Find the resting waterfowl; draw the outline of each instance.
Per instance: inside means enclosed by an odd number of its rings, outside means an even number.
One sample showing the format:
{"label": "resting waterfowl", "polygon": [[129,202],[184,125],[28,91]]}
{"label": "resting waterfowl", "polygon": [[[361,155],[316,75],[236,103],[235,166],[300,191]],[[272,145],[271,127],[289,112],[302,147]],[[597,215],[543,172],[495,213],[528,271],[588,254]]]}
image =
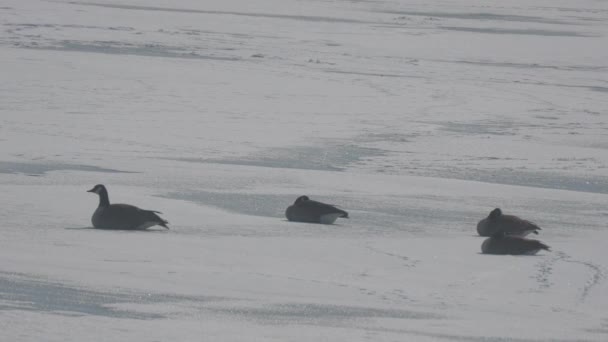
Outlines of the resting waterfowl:
{"label": "resting waterfowl", "polygon": [[104,185],[98,184],[88,191],[99,195],[99,205],[92,217],[92,223],[95,228],[104,229],[131,230],[144,230],[153,226],[159,225],[169,230],[167,221],[158,216],[161,212],[149,210],[144,210],[132,205],[124,204],[110,204],[108,193]]}
{"label": "resting waterfowl", "polygon": [[482,243],[481,247],[482,253],[487,254],[510,255],[534,255],[541,250],[545,250],[549,251],[550,247],[539,241],[516,236],[507,235],[503,232],[499,232],[488,238]]}
{"label": "resting waterfowl", "polygon": [[288,220],[292,221],[314,223],[331,224],[335,222],[339,217],[348,218],[348,213],[345,211],[335,207],[335,206],[312,200],[310,200],[308,196],[300,196],[295,200],[294,204],[287,208],[285,214]]}
{"label": "resting waterfowl", "polygon": [[542,229],[534,223],[527,220],[525,220],[513,215],[504,215],[500,208],[496,208],[490,213],[488,217],[481,220],[477,225],[477,231],[480,236],[491,236],[499,232],[503,232],[509,235],[524,237],[531,233],[538,234],[538,230]]}

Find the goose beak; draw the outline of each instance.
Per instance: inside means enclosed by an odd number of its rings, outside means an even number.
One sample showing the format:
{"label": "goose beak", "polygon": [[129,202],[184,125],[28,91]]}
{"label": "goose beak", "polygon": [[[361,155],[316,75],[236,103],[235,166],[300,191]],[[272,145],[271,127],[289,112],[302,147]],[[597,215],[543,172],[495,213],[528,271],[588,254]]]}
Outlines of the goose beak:
{"label": "goose beak", "polygon": [[95,188],[85,191],[88,192],[94,193],[95,192],[94,189]]}

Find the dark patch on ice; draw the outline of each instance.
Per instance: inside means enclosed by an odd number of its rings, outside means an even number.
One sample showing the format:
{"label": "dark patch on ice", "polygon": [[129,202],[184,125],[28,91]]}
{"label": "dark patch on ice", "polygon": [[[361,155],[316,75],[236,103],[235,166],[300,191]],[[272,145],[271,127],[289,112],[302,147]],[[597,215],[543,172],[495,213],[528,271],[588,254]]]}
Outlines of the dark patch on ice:
{"label": "dark patch on ice", "polygon": [[130,32],[136,30],[132,27],[118,26],[101,26],[87,25],[67,24],[63,25],[53,24],[46,24],[34,23],[36,24],[28,23],[8,23],[3,25],[16,28],[8,30],[8,32],[14,32],[23,30],[27,29],[46,28],[65,28],[88,29],[110,30],[113,31],[125,31]]}
{"label": "dark patch on ice", "polygon": [[566,65],[562,66],[554,65],[546,65],[535,63],[521,63],[507,62],[485,61],[479,61],[457,60],[450,61],[446,60],[436,60],[439,62],[452,63],[467,64],[480,66],[499,67],[515,68],[526,69],[548,69],[570,71],[591,71],[596,72],[608,70],[608,67],[604,66],[596,66],[574,65]]}
{"label": "dark patch on ice", "polygon": [[116,173],[136,173],[138,172],[126,171],[98,167],[96,166],[75,164],[57,163],[30,163],[16,162],[0,161],[0,173],[11,174],[22,174],[34,176],[40,176],[51,171],[80,171],[93,172]]}
{"label": "dark patch on ice", "polygon": [[596,86],[569,86],[572,87],[579,87],[586,88],[593,91],[604,92],[608,92],[608,87]]}
{"label": "dark patch on ice", "polygon": [[[467,135],[515,135],[517,127],[515,123],[506,121],[496,122],[487,121],[489,122],[442,122],[438,123],[442,128],[443,130],[458,133],[463,133]],[[530,128],[530,123],[525,126]]]}
{"label": "dark patch on ice", "polygon": [[422,331],[393,328],[386,328],[364,327],[363,330],[370,331],[387,332],[410,335],[429,337],[436,339],[441,339],[453,341],[476,342],[542,342],[546,341],[559,342],[590,342],[586,339],[568,339],[552,338],[548,339],[544,338],[537,339],[533,338],[528,338],[488,336],[457,335],[453,334],[426,332]]}
{"label": "dark patch on ice", "polygon": [[285,209],[294,202],[299,195],[281,195],[259,194],[227,193],[204,191],[190,191],[186,192],[174,192],[161,196],[166,198],[184,200],[229,211],[247,215],[267,217],[284,217]]}
{"label": "dark patch on ice", "polygon": [[355,71],[336,70],[332,69],[326,69],[325,72],[330,73],[345,74],[361,76],[385,77],[398,78],[408,78],[423,79],[427,79],[427,77],[407,75],[398,74],[382,73],[365,72]]}
{"label": "dark patch on ice", "polygon": [[253,320],[266,322],[271,324],[302,323],[337,321],[359,319],[390,318],[391,319],[442,319],[446,317],[437,314],[422,312],[403,310],[340,305],[303,303],[286,303],[284,304],[278,304],[261,307],[245,307],[213,308],[212,311],[232,315],[242,316]]}
{"label": "dark patch on ice", "polygon": [[558,120],[559,118],[555,116],[539,115],[535,115],[534,117],[539,119],[546,120]]}
{"label": "dark patch on ice", "polygon": [[303,146],[283,148],[273,148],[253,155],[236,159],[220,159],[174,158],[173,160],[192,162],[208,163],[279,168],[310,170],[333,171],[344,171],[348,166],[366,158],[384,155],[386,151],[380,149],[363,147],[355,145],[329,145],[325,146]]}
{"label": "dark patch on ice", "polygon": [[[161,196],[166,198],[184,200],[233,212],[247,215],[267,217],[285,217],[284,213],[287,207],[292,204],[299,195],[281,195],[259,194],[227,193],[204,191],[190,191],[188,192],[174,192]],[[326,198],[312,196],[318,200],[328,202]]]}
{"label": "dark patch on ice", "polygon": [[345,169],[334,167],[329,165],[313,164],[300,165],[297,161],[268,159],[264,158],[258,159],[251,159],[247,158],[237,159],[208,159],[186,158],[178,158],[174,160],[189,162],[194,162],[218,164],[232,165],[251,166],[262,167],[296,169],[316,170],[333,171],[342,171]]}
{"label": "dark patch on ice", "polygon": [[582,8],[580,7],[576,8],[568,7],[546,6],[535,6],[534,9],[547,10],[555,10],[563,12],[587,13],[599,14],[604,13],[608,13],[608,10],[596,8]]}
{"label": "dark patch on ice", "polygon": [[315,22],[338,23],[375,23],[373,22],[354,19],[331,17],[317,16],[295,15],[265,13],[261,13],[211,10],[192,9],[148,6],[113,4],[71,1],[70,4],[89,6],[94,6],[119,9],[132,10],[155,11],[172,12],[194,14],[210,14],[227,15],[242,16],[258,18],[282,19],[289,20]]}
{"label": "dark patch on ice", "polygon": [[225,300],[225,298],[208,296],[183,296],[164,294],[135,293],[126,291],[106,292],[96,291],[72,286],[40,278],[22,274],[0,272],[0,298],[3,302],[0,306],[0,310],[24,310],[42,312],[49,312],[62,315],[86,315],[145,320],[166,318],[166,315],[130,310],[124,310],[110,307],[117,304],[149,304],[173,302],[209,302]]}
{"label": "dark patch on ice", "polygon": [[441,202],[437,203],[438,208],[432,209],[428,206],[420,207],[416,205],[417,200],[416,196],[411,198],[403,198],[394,202],[372,205],[363,200],[358,200],[352,199],[345,208],[352,216],[357,218],[357,224],[366,227],[367,231],[373,234],[378,235],[396,232],[401,232],[414,233],[418,235],[423,235],[427,233],[441,231],[470,231],[471,217],[475,217],[476,212],[465,212],[461,210],[440,208]]}
{"label": "dark patch on ice", "polygon": [[187,59],[215,60],[220,61],[237,61],[241,59],[237,57],[203,55],[183,47],[175,47],[156,44],[149,44],[137,45],[128,43],[113,41],[96,41],[88,42],[68,40],[64,40],[51,44],[39,44],[35,42],[27,43],[16,43],[16,47],[33,49],[95,53],[119,55],[130,55],[150,57],[180,58]]}
{"label": "dark patch on ice", "polygon": [[448,170],[435,170],[422,173],[412,172],[413,175],[437,177],[449,179],[457,179],[509,185],[525,186],[542,188],[566,190],[584,192],[608,194],[608,177],[564,175],[551,172],[535,172],[510,169],[482,170],[476,169],[460,169],[455,168]]}
{"label": "dark patch on ice", "polygon": [[477,20],[519,22],[539,23],[556,24],[572,24],[565,21],[553,19],[549,19],[536,16],[511,15],[505,14],[483,13],[459,13],[437,12],[400,11],[382,11],[379,13],[385,13],[399,15],[416,16],[442,18],[472,20]]}
{"label": "dark patch on ice", "polygon": [[223,31],[204,30],[188,28],[178,28],[177,30],[159,29],[158,32],[173,35],[179,34],[192,35],[198,36],[199,35],[207,35],[218,36],[222,37],[226,36],[243,39],[262,38],[266,38],[276,40],[282,39],[283,37],[276,35],[264,35],[258,34],[254,35],[248,34]]}
{"label": "dark patch on ice", "polygon": [[[244,307],[212,308],[210,311],[231,316],[241,317],[259,323],[273,325],[300,324],[361,330],[366,331],[430,337],[434,339],[457,341],[490,342],[539,342],[547,340],[542,339],[494,336],[483,336],[461,335],[395,328],[371,326],[367,321],[372,321],[378,319],[405,320],[440,320],[449,318],[443,315],[432,313],[416,311],[342,305],[302,303],[286,303],[270,305],[262,307]],[[582,340],[551,338],[551,341],[562,342],[578,342]]]}
{"label": "dark patch on ice", "polygon": [[[546,86],[553,87],[574,88],[585,89],[593,91],[602,92],[608,92],[608,87],[592,85],[580,85],[552,83],[539,82],[523,81],[516,80],[511,82],[513,83],[526,84],[531,85]],[[503,81],[499,81],[496,83],[506,83]]]}
{"label": "dark patch on ice", "polygon": [[287,207],[292,204],[299,195],[280,195],[258,194],[226,193],[203,191],[191,191],[189,192],[174,192],[161,196],[166,198],[190,201],[196,203],[219,208],[229,211],[247,215],[269,217],[284,217],[284,212]]}
{"label": "dark patch on ice", "polygon": [[496,34],[503,34],[526,35],[548,36],[571,37],[595,37],[589,34],[571,31],[557,31],[537,29],[515,29],[493,28],[462,27],[448,26],[442,26],[441,29],[456,31],[479,33]]}
{"label": "dark patch on ice", "polygon": [[[387,142],[391,144],[404,143],[410,142],[424,135],[422,132],[411,131],[407,133],[389,133],[391,132],[383,133],[370,133],[362,134],[356,138],[356,141],[366,143],[370,143]],[[413,152],[401,152],[407,154]]]}

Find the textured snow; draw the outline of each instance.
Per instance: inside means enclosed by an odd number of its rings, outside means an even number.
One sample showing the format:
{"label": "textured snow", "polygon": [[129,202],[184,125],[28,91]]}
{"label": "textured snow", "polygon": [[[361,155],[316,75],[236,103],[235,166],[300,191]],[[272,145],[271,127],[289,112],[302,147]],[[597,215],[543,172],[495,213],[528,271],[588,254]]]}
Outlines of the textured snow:
{"label": "textured snow", "polygon": [[[182,0],[70,1],[4,0],[0,6],[0,218],[0,340],[5,341],[543,341],[608,341],[608,260],[605,246],[608,238],[608,8],[605,1],[528,0],[415,2],[411,1]],[[538,237],[553,249],[534,256],[482,256],[475,225],[496,207],[536,222],[543,229]],[[110,200],[161,211],[172,229],[134,232],[92,230],[90,218],[99,200],[86,191],[99,182],[108,186]],[[341,206],[351,215],[331,226],[286,222],[283,210],[301,195]]]}

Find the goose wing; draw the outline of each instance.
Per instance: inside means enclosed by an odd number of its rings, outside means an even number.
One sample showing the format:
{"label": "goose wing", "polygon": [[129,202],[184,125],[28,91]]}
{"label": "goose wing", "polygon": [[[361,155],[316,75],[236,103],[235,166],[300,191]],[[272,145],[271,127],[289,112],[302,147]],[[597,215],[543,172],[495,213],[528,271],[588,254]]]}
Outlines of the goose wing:
{"label": "goose wing", "polygon": [[527,254],[541,250],[549,250],[549,246],[548,246],[537,240],[529,239],[514,237],[506,237],[502,240],[504,240],[508,254],[520,255],[521,254]]}
{"label": "goose wing", "polygon": [[310,200],[303,203],[302,202],[302,206],[307,208],[312,211],[318,214],[319,216],[329,214],[340,214],[340,217],[348,218],[348,213],[345,211],[340,209],[333,205],[328,204],[312,200]]}
{"label": "goose wing", "polygon": [[482,245],[482,252],[488,254],[508,254],[512,255],[533,254],[540,250],[549,250],[550,247],[537,240],[528,239],[512,236],[505,236],[500,238],[492,237],[487,239]]}
{"label": "goose wing", "polygon": [[159,225],[168,229],[167,224],[168,222],[157,215],[157,212],[149,210],[145,210],[129,204],[113,204],[105,209],[101,218],[105,227],[116,229],[145,229],[155,225]]}
{"label": "goose wing", "polygon": [[518,217],[513,215],[503,215],[500,220],[502,224],[501,225],[502,230],[506,232],[511,232],[515,233],[533,231],[531,232],[537,233],[537,231],[541,229],[539,226],[532,222]]}
{"label": "goose wing", "polygon": [[289,206],[286,210],[285,214],[288,220],[293,221],[306,222],[321,223],[323,216],[334,214],[340,217],[348,218],[348,214],[346,211],[336,208],[335,206],[312,200],[308,200]]}
{"label": "goose wing", "polygon": [[488,218],[483,218],[485,219],[480,220],[477,225],[477,231],[480,236],[487,236],[487,237],[491,236],[496,233],[497,227],[494,226],[496,225],[491,225]]}

